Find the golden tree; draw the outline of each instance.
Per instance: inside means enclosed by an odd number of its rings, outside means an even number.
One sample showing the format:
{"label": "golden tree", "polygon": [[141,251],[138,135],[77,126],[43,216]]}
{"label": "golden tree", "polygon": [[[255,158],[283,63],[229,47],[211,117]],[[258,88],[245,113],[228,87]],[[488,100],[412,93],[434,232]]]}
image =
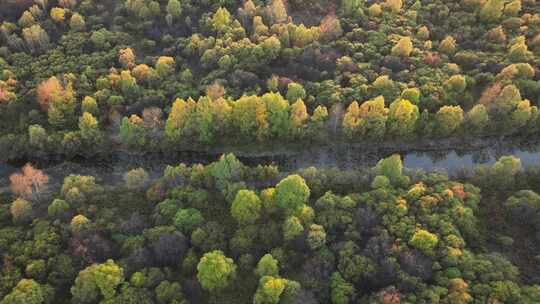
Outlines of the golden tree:
{"label": "golden tree", "polygon": [[135,65],[136,56],[131,48],[124,48],[126,49],[121,49],[119,52],[119,61],[122,66],[129,69],[133,68]]}
{"label": "golden tree", "polygon": [[410,37],[402,37],[394,46],[391,51],[392,55],[402,57],[408,57],[409,56],[413,49],[413,45]]}

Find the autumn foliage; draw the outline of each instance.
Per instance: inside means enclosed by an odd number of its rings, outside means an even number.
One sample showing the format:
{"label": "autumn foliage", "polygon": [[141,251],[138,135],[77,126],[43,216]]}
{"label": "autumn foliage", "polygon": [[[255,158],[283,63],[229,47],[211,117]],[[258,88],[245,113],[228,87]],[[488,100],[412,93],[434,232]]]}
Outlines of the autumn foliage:
{"label": "autumn foliage", "polygon": [[11,188],[12,192],[21,197],[28,199],[32,199],[45,190],[49,181],[49,177],[41,170],[36,169],[30,164],[26,164],[20,172],[15,173],[10,176]]}
{"label": "autumn foliage", "polygon": [[38,102],[43,110],[47,110],[49,107],[49,105],[58,93],[59,94],[63,89],[63,88],[59,80],[55,77],[52,77],[39,84],[36,90],[37,98]]}

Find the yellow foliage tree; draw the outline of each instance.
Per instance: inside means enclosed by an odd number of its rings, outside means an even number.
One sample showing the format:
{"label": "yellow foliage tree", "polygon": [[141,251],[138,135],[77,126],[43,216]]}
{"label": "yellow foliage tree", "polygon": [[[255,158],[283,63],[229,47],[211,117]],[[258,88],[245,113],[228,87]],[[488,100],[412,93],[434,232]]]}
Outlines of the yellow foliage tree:
{"label": "yellow foliage tree", "polygon": [[402,37],[394,46],[392,49],[392,55],[402,57],[408,57],[412,51],[413,49],[413,45],[410,37]]}
{"label": "yellow foliage tree", "polygon": [[59,7],[55,7],[51,9],[50,14],[52,20],[58,23],[60,23],[64,22],[66,17],[65,18],[66,10],[64,9]]}

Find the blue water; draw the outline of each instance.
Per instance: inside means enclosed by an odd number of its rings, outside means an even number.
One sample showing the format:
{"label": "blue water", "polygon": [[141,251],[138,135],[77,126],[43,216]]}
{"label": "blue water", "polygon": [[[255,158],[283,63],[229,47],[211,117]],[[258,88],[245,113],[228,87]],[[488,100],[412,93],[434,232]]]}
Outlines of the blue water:
{"label": "blue water", "polygon": [[430,171],[437,169],[445,170],[451,174],[463,169],[470,169],[477,165],[484,164],[492,164],[497,161],[500,157],[507,155],[513,155],[521,160],[522,166],[525,168],[536,164],[540,164],[540,152],[535,152],[519,150],[505,153],[500,151],[488,150],[488,151],[469,153],[459,155],[454,151],[449,152],[441,157],[419,153],[410,153],[405,155],[403,159],[405,167],[413,169],[419,169],[419,168]]}

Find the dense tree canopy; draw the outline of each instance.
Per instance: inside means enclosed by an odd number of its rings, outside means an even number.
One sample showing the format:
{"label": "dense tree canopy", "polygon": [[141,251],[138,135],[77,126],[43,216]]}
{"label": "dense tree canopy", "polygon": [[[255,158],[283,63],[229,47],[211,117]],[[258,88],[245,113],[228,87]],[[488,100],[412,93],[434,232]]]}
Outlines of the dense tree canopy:
{"label": "dense tree canopy", "polygon": [[[540,170],[526,153],[523,160],[504,154],[506,141],[536,143],[540,134],[540,7],[535,0],[467,0],[459,1],[199,0],[0,0],[0,304],[135,303],[179,304],[200,303],[311,304],[540,303]],[[451,173],[404,168],[407,159],[395,154],[411,150],[441,155],[453,149],[474,151],[470,160],[481,165]],[[314,158],[292,163],[296,154]],[[340,154],[337,168],[330,168],[335,154]]]}
{"label": "dense tree canopy", "polygon": [[105,4],[88,1],[68,1],[4,4],[11,13],[0,25],[0,125],[4,131],[0,136],[1,160],[14,159],[21,155],[33,157],[51,153],[69,156],[98,154],[113,150],[129,149],[170,152],[250,144],[254,139],[275,148],[274,142],[295,146],[340,141],[366,142],[459,139],[538,133],[538,53],[540,42],[538,30],[539,11],[532,1],[509,1],[495,0],[459,5],[438,0],[409,3],[397,0],[369,4],[354,0],[330,4],[321,0],[307,6],[299,1],[205,1],[194,3],[183,1],[115,0]]}
{"label": "dense tree canopy", "polygon": [[236,266],[231,258],[224,256],[223,252],[217,250],[211,252],[205,253],[197,265],[197,277],[202,287],[210,291],[222,289],[230,285],[232,280],[234,280],[236,275]]}
{"label": "dense tree canopy", "polygon": [[[462,303],[498,301],[504,303],[535,303],[540,296],[535,276],[539,271],[521,253],[537,254],[537,247],[515,251],[512,246],[526,246],[540,237],[540,200],[537,169],[524,170],[520,160],[511,156],[501,157],[495,164],[479,166],[471,173],[453,181],[442,172],[412,171],[404,167],[400,156],[396,154],[381,160],[373,169],[362,171],[338,171],[312,168],[283,173],[273,166],[246,167],[231,153],[210,164],[168,166],[161,175],[139,168],[130,170],[113,184],[101,185],[101,177],[64,173],[65,179],[50,175],[47,189],[36,199],[17,198],[20,192],[11,192],[12,202],[1,203],[0,252],[11,267],[1,267],[0,294],[4,303],[168,303],[326,303],[428,303],[435,302]],[[34,168],[32,172],[45,176],[48,171]]]}

